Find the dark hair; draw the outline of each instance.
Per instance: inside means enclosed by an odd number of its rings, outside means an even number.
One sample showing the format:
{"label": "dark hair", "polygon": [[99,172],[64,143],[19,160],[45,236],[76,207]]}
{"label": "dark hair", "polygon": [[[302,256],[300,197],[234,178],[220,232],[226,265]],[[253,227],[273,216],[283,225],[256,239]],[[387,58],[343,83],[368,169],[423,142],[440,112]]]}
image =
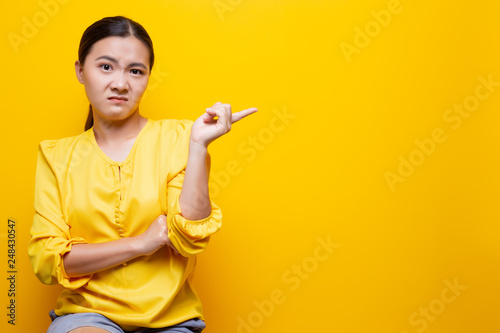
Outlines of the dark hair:
{"label": "dark hair", "polygon": [[[78,55],[81,66],[83,66],[87,56],[91,50],[93,45],[100,40],[107,37],[118,36],[123,38],[132,36],[137,38],[143,42],[148,48],[150,56],[150,74],[153,67],[154,61],[154,54],[152,40],[142,25],[130,19],[123,16],[115,16],[113,17],[106,17],[90,25],[84,32],[80,41]],[[92,105],[89,105],[89,112],[85,126],[85,132],[93,126],[93,122]]]}

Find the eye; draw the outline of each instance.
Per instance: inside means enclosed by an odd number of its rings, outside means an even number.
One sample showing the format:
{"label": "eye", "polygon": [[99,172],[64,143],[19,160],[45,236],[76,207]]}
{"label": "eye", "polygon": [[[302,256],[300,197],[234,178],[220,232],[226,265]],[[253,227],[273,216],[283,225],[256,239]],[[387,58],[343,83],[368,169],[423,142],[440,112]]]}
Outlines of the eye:
{"label": "eye", "polygon": [[138,69],[132,69],[131,72],[132,70],[133,74],[137,74],[142,75],[143,73],[144,72]]}
{"label": "eye", "polygon": [[98,66],[102,68],[106,71],[107,71],[112,67],[108,64],[102,64]]}

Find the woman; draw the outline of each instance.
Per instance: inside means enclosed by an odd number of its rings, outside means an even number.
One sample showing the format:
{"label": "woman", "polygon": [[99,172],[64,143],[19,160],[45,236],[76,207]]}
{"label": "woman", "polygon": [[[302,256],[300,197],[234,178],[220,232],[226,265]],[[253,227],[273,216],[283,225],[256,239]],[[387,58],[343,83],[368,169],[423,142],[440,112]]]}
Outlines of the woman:
{"label": "woman", "polygon": [[222,218],[220,208],[211,201],[208,191],[210,160],[207,148],[210,143],[231,129],[231,124],[256,111],[252,108],[232,114],[230,105],[217,102],[195,121],[169,119],[155,120],[143,117],[139,112],[139,104],[147,86],[154,60],[151,38],[140,24],[122,16],[104,18],[89,26],[83,34],[75,67],[78,80],[83,84],[90,103],[88,118],[84,133],[72,137],[43,141],[39,144],[35,185],[34,216],[29,247],[30,259],[35,273],[42,282],[48,284],[59,283],[65,288],[58,297],[56,309],[50,312],[52,322],[47,332],[123,332],[128,331],[153,332],[201,332],[205,327],[201,303],[192,285],[197,253],[205,249],[211,236],[220,229]]}

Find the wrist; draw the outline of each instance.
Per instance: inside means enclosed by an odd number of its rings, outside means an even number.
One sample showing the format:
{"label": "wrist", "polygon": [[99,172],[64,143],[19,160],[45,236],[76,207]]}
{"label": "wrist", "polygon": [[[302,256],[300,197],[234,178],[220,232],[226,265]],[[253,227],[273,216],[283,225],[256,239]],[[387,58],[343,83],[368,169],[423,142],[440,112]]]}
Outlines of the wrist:
{"label": "wrist", "polygon": [[145,248],[144,243],[142,237],[138,236],[133,236],[135,237],[129,237],[130,243],[130,248],[134,256],[134,258],[140,256],[145,255]]}
{"label": "wrist", "polygon": [[190,153],[201,154],[206,154],[208,150],[208,145],[207,145],[200,143],[197,142],[191,139],[189,143],[189,151]]}

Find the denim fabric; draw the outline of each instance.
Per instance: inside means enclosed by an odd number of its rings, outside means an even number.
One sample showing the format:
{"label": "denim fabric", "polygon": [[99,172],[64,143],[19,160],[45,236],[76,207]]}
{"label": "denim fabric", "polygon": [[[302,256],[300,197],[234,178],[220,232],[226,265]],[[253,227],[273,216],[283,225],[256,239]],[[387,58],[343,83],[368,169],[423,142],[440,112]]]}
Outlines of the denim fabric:
{"label": "denim fabric", "polygon": [[[47,333],[66,333],[72,330],[80,327],[89,326],[100,328],[112,333],[132,333],[128,331],[125,331],[117,324],[103,315],[96,313],[81,313],[69,314],[58,317],[52,309],[49,314],[52,320],[52,322],[48,329]],[[198,318],[194,318],[172,326],[161,328],[142,328],[132,332],[137,333],[201,333],[206,326],[205,322]]]}

